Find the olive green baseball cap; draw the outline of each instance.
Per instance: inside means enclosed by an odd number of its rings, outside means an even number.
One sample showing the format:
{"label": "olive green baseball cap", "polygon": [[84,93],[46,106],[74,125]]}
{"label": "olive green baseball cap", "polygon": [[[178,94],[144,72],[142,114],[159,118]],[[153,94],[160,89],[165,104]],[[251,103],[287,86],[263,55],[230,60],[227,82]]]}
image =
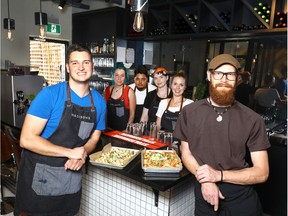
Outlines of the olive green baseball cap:
{"label": "olive green baseball cap", "polygon": [[212,59],[209,64],[208,69],[209,70],[214,70],[221,66],[221,65],[225,64],[229,64],[233,66],[238,70],[242,67],[241,66],[238,60],[231,55],[229,54],[220,54]]}

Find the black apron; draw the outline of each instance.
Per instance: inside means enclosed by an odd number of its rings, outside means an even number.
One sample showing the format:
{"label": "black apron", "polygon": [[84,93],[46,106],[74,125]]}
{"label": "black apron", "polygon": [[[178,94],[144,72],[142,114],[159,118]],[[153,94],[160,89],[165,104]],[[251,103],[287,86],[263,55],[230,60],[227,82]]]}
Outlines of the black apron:
{"label": "black apron", "polygon": [[[156,115],[159,105],[161,99],[166,99],[164,98],[159,98],[157,94],[157,90],[156,89],[156,94],[152,102],[151,103],[151,104],[148,111],[148,117],[147,126],[150,127],[150,123],[152,122],[156,122],[157,117],[156,116]],[[165,98],[169,98],[172,97],[172,90],[168,96],[169,90],[169,88],[167,88],[167,97]],[[150,131],[150,128],[149,129]]]}
{"label": "black apron", "polygon": [[180,110],[176,112],[172,112],[168,110],[170,103],[172,99],[170,99],[167,105],[166,109],[163,114],[161,120],[161,130],[164,130],[166,132],[173,132],[175,128],[177,120],[182,109],[183,103],[184,98],[182,97],[180,108]]}
{"label": "black apron", "polygon": [[[77,171],[65,170],[64,165],[68,159],[64,157],[52,157],[40,155],[27,150],[23,150],[22,154],[18,179],[15,208],[14,214],[18,216],[21,211],[27,215],[52,216],[75,215],[79,210],[80,206],[81,190],[82,170]],[[67,84],[67,95],[68,99],[65,103],[65,107],[59,124],[56,131],[47,139],[57,145],[69,148],[81,147],[86,143],[95,129],[96,111],[91,93],[89,89],[91,107],[82,107],[72,103],[71,101],[69,84]]]}
{"label": "black apron", "polygon": [[117,130],[122,131],[126,129],[129,118],[129,110],[125,107],[124,96],[124,87],[123,85],[122,96],[118,99],[113,99],[111,96],[114,89],[114,87],[112,90],[110,94],[109,100],[107,102],[107,126],[113,129],[113,130]]}
{"label": "black apron", "polygon": [[203,198],[201,190],[201,186],[198,181],[195,180],[195,216],[208,216],[206,215],[213,216],[263,216],[261,204],[258,195],[251,185],[239,185],[227,183],[217,183],[218,186],[225,199],[219,199],[219,208],[217,212],[214,211],[214,206],[205,201]]}
{"label": "black apron", "polygon": [[[144,105],[145,104],[136,104],[135,115],[134,119],[134,123],[136,123],[140,122],[141,118]],[[148,93],[148,86],[147,84],[146,91],[146,97]],[[136,87],[135,85],[134,92],[136,92]]]}

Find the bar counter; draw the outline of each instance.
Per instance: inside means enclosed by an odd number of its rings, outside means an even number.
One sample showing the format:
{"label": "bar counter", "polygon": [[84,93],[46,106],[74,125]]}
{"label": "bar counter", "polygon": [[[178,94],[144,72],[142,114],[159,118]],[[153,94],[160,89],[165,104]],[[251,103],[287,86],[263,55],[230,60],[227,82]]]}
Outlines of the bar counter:
{"label": "bar counter", "polygon": [[[194,215],[194,184],[193,186],[194,177],[185,168],[178,174],[160,174],[156,176],[147,176],[143,171],[141,167],[141,156],[140,154],[123,169],[114,169],[95,166],[87,162],[85,172],[83,176],[81,207],[79,215],[121,215],[125,216],[134,215],[164,216],[183,215]],[[113,146],[137,149],[144,149],[141,146],[114,138],[102,135],[95,151],[100,151],[105,145],[109,143]]]}

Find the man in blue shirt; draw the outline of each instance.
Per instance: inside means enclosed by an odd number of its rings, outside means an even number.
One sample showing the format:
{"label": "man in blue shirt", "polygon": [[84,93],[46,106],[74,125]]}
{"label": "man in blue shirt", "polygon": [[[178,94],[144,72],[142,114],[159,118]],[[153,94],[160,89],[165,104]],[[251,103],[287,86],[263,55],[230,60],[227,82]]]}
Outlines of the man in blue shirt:
{"label": "man in blue shirt", "polygon": [[20,141],[20,145],[23,149],[20,164],[16,195],[16,201],[14,211],[14,215],[44,215],[48,216],[63,215],[76,215],[80,207],[81,190],[82,168],[85,163],[87,156],[94,150],[101,135],[101,131],[105,129],[106,104],[104,99],[97,91],[89,89],[89,81],[92,75],[93,69],[93,63],[91,53],[88,48],[78,45],[71,45],[67,51],[66,69],[69,74],[69,78],[68,82],[64,82],[44,88],[33,101],[26,115],[21,134]]}

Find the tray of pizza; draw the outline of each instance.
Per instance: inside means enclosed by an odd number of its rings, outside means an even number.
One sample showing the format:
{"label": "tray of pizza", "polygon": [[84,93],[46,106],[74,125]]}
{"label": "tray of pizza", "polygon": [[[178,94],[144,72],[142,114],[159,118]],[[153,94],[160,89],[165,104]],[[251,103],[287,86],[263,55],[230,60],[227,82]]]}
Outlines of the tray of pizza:
{"label": "tray of pizza", "polygon": [[183,168],[183,166],[181,160],[178,155],[174,149],[170,150],[149,150],[145,149],[141,151],[141,165],[144,172],[157,173],[179,173]]}
{"label": "tray of pizza", "polygon": [[90,163],[95,166],[108,167],[106,168],[122,169],[126,166],[135,158],[140,154],[140,150],[126,148],[120,147],[111,146],[110,142],[100,151],[94,153],[89,156],[90,160]]}

